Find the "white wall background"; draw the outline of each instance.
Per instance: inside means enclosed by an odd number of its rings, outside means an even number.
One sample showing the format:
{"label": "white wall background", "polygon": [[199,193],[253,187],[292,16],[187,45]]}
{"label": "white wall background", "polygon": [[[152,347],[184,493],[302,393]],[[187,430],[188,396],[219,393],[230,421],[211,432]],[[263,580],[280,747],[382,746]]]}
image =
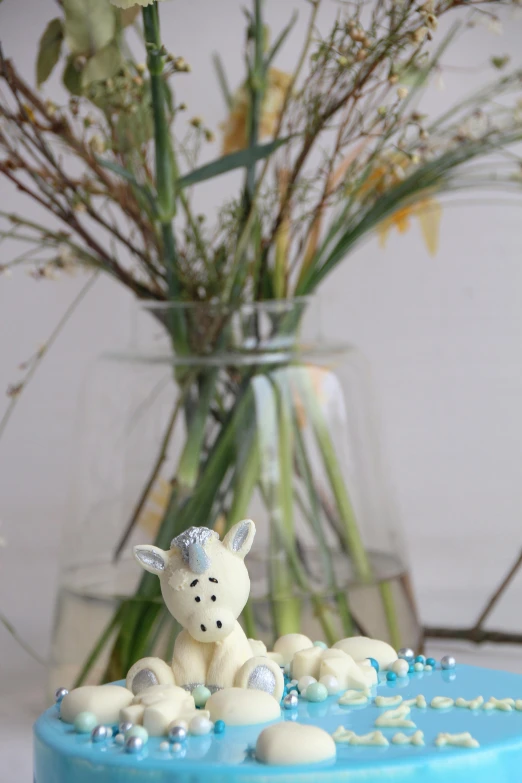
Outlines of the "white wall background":
{"label": "white wall background", "polygon": [[[444,211],[440,251],[434,260],[426,254],[417,225],[406,236],[392,235],[384,252],[372,240],[350,257],[322,289],[330,305],[324,309],[326,335],[351,339],[371,359],[380,399],[392,474],[401,507],[423,619],[433,622],[469,622],[522,545],[522,251],[521,212],[492,204]],[[126,339],[131,301],[126,291],[103,279],[79,308],[22,399],[0,445],[0,534],[7,539],[7,548],[0,551],[0,610],[9,616],[26,639],[45,654],[48,642],[61,527],[66,521],[76,401],[90,362],[103,350]],[[172,0],[161,5],[166,47],[186,57],[195,71],[184,89],[192,110],[215,128],[225,115],[215,83],[209,57],[214,48],[222,51],[232,83],[241,77],[242,18],[240,0]],[[81,284],[81,279],[37,283],[22,273],[0,279],[0,392],[17,376],[16,367],[43,341]],[[430,110],[439,110],[489,77],[488,56],[510,53],[513,65],[522,66],[520,47],[522,20],[510,11],[501,13],[505,33],[500,37],[481,25],[451,52],[443,91],[432,88],[426,103]],[[32,80],[37,39],[57,8],[52,0],[5,0],[0,7],[0,39],[7,55],[15,57],[23,73]],[[32,672],[34,665],[0,626],[0,691],[15,687],[15,674]],[[302,0],[266,0],[272,30],[280,28],[297,5],[300,10],[298,30],[280,58],[279,67],[290,69],[309,5]],[[520,629],[521,576],[492,619],[495,625]],[[31,215],[34,207],[0,181],[1,207]],[[54,78],[47,87],[47,95],[61,97],[59,82]],[[0,263],[7,261],[14,248],[7,244],[0,246]]]}

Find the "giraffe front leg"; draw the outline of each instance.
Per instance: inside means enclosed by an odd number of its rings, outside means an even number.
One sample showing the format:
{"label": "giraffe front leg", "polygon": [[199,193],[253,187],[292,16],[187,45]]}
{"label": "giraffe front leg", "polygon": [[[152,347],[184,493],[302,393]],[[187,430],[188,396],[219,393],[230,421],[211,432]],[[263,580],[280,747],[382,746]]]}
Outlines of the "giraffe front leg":
{"label": "giraffe front leg", "polygon": [[172,685],[176,684],[172,668],[162,660],[156,657],[148,657],[139,660],[132,666],[127,675],[126,682],[126,688],[136,695],[147,688],[156,685]]}
{"label": "giraffe front leg", "polygon": [[261,690],[268,692],[279,702],[282,698],[284,690],[284,678],[280,666],[270,659],[262,656],[255,656],[246,661],[236,674],[235,681],[236,687],[247,688]]}

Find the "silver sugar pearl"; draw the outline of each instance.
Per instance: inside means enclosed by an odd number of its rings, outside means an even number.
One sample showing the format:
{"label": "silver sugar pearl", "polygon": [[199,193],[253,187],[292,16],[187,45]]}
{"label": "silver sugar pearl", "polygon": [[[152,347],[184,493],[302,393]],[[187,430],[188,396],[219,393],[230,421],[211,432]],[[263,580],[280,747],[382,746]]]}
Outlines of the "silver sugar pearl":
{"label": "silver sugar pearl", "polygon": [[119,725],[119,733],[125,735],[127,731],[128,731],[132,728],[134,724],[130,721],[121,721]]}
{"label": "silver sugar pearl", "polygon": [[56,704],[61,704],[61,702],[65,696],[69,693],[68,689],[62,687],[62,688],[57,689],[56,693],[55,694],[55,698]]}
{"label": "silver sugar pearl", "polygon": [[414,662],[415,654],[411,648],[405,647],[399,650],[397,654],[399,659],[403,659],[410,663]]}
{"label": "silver sugar pearl", "polygon": [[284,698],[283,703],[285,710],[290,710],[297,709],[298,705],[298,698],[297,693],[293,692],[288,694]]}
{"label": "silver sugar pearl", "polygon": [[125,745],[125,752],[132,754],[137,754],[141,752],[143,748],[143,741],[140,737],[136,736],[131,736],[126,740]]}
{"label": "silver sugar pearl", "polygon": [[445,655],[441,660],[441,667],[443,670],[454,669],[456,665],[456,660],[454,656],[450,655]]}
{"label": "silver sugar pearl", "polygon": [[182,743],[186,742],[187,738],[187,730],[182,726],[174,726],[169,730],[168,734],[168,738],[171,743]]}
{"label": "silver sugar pearl", "polygon": [[97,725],[91,732],[91,739],[93,743],[98,743],[106,741],[112,734],[112,729],[109,734],[108,727],[104,725]]}

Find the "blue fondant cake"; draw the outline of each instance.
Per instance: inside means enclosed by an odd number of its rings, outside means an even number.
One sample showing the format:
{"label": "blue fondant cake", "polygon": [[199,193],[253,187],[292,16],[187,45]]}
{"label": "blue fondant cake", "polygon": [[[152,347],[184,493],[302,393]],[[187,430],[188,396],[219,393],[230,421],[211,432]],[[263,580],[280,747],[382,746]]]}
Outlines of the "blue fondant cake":
{"label": "blue fondant cake", "polygon": [[[296,709],[281,709],[280,720],[316,725],[332,735],[341,726],[359,736],[380,730],[390,744],[382,746],[337,744],[335,759],[310,765],[270,766],[255,759],[255,748],[258,737],[267,724],[248,726],[223,726],[204,736],[188,736],[185,742],[167,745],[165,739],[151,737],[139,753],[130,753],[113,737],[94,741],[89,734],[81,734],[60,719],[58,706],[54,705],[39,718],[35,726],[35,783],[266,783],[270,781],[293,783],[382,783],[387,780],[408,783],[512,783],[522,779],[522,700],[522,676],[458,664],[456,669],[416,672],[389,682],[381,672],[378,685],[374,687],[366,705],[353,707],[339,705],[339,693],[317,704],[300,697]],[[375,727],[375,721],[388,707],[376,707],[374,697],[400,695],[404,700],[424,695],[427,705],[425,709],[412,705],[408,717],[416,727]],[[480,695],[486,699],[513,699],[499,704],[491,700],[488,708],[478,702],[476,710],[455,705],[440,710],[429,705],[435,697],[475,699]],[[474,741],[469,747],[435,744],[442,733],[453,735],[468,733]],[[395,744],[391,741],[399,731],[409,737],[417,730],[423,733],[424,745]]]}

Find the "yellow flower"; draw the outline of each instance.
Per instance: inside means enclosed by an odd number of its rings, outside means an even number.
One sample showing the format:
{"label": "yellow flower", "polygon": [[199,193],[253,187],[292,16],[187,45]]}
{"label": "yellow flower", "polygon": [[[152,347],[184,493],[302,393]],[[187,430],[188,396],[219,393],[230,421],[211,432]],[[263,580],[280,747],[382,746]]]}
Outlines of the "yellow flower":
{"label": "yellow flower", "polygon": [[146,504],[138,520],[138,525],[153,538],[156,536],[171,496],[172,488],[172,484],[162,477],[159,477],[147,500]]}
{"label": "yellow flower", "polygon": [[[411,225],[411,218],[416,217],[419,221],[421,230],[426,247],[431,256],[435,255],[438,249],[440,224],[442,212],[440,203],[425,191],[419,193],[418,199],[407,205],[400,208],[382,221],[378,227],[379,241],[381,248],[385,246],[390,230],[396,228],[401,234],[407,232]],[[391,187],[397,184],[404,177],[406,169],[414,162],[407,155],[395,152],[373,170],[359,191],[360,195],[365,195],[371,192],[382,195]]]}
{"label": "yellow flower", "polygon": [[[273,136],[292,80],[292,75],[271,67],[268,72],[267,85],[264,96],[261,114],[259,132],[260,139]],[[249,94],[244,84],[235,94],[230,114],[226,122],[222,127],[224,132],[223,149],[223,154],[228,154],[243,149],[247,146],[247,122],[249,110]]]}
{"label": "yellow flower", "polygon": [[147,6],[152,4],[156,0],[109,0],[113,5],[119,8],[126,10],[132,7],[137,5],[142,6]]}

